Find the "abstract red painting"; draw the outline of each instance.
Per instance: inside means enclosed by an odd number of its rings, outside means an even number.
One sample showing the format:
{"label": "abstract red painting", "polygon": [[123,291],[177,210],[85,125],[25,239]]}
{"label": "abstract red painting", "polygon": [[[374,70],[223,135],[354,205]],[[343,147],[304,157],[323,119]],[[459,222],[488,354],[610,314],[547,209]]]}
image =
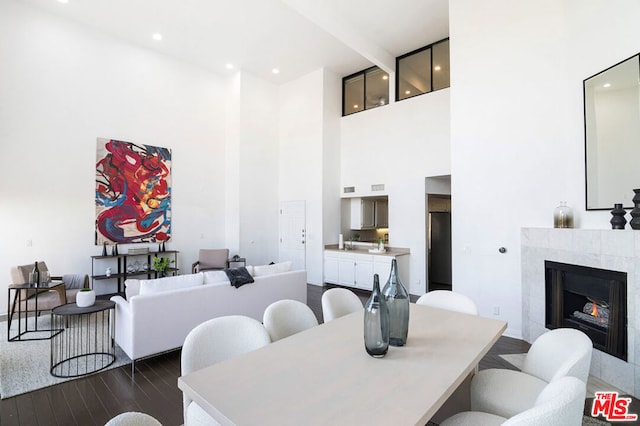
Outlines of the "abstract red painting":
{"label": "abstract red painting", "polygon": [[97,144],[95,202],[96,206],[95,245],[122,243],[163,242],[171,238],[171,149],[110,139],[98,138]]}

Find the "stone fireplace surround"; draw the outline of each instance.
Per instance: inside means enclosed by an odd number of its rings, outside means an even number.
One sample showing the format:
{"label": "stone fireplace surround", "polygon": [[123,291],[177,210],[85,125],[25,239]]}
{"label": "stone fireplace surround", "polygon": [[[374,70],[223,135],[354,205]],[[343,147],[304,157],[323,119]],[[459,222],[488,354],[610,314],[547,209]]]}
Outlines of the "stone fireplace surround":
{"label": "stone fireplace surround", "polygon": [[522,311],[523,337],[529,344],[546,331],[545,324],[545,260],[619,271],[627,273],[627,319],[628,363],[598,350],[594,349],[590,374],[640,399],[640,232],[629,229],[620,230],[570,229],[536,228],[521,228]]}

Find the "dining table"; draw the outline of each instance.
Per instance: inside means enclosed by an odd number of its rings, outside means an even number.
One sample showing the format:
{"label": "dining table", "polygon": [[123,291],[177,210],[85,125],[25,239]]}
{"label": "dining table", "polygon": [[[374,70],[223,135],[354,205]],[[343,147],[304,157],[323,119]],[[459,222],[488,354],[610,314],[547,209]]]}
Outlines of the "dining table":
{"label": "dining table", "polygon": [[480,360],[500,337],[508,325],[505,321],[460,313],[411,303],[407,344],[401,347],[390,346],[386,355],[379,358],[368,355],[363,344],[364,310],[341,317],[272,343],[254,351],[218,363],[178,378],[178,387],[219,423],[225,425],[384,425],[425,425],[464,381],[473,373]]}

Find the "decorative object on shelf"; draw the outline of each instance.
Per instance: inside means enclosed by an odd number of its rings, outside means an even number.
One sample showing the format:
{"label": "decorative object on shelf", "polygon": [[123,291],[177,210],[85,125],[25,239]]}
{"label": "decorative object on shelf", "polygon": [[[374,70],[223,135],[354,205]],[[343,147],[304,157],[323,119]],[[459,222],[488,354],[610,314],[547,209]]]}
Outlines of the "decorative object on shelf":
{"label": "decorative object on shelf", "polygon": [[95,290],[87,288],[82,288],[76,295],[76,305],[79,307],[86,307],[93,306],[95,303],[96,297]]}
{"label": "decorative object on shelf", "polygon": [[134,267],[134,265],[132,264],[128,264],[130,265],[127,265],[126,269],[127,273],[133,273],[135,272]]}
{"label": "decorative object on shelf", "polygon": [[129,248],[127,252],[127,254],[131,255],[135,255],[146,254],[149,252],[149,248],[147,247],[141,247],[137,248]]}
{"label": "decorative object on shelf", "polygon": [[[98,138],[96,143],[95,184],[95,234],[96,244],[109,243],[154,243],[168,240],[171,236],[172,153],[170,148],[147,145],[112,139]],[[139,208],[140,201],[144,199],[144,208]]]}
{"label": "decorative object on shelf", "polygon": [[573,210],[567,206],[565,201],[561,201],[559,206],[555,208],[554,213],[554,228],[573,228]]}
{"label": "decorative object on shelf", "polygon": [[611,225],[612,225],[612,229],[624,229],[627,222],[625,217],[626,212],[623,208],[621,203],[616,203],[611,211],[612,217],[610,221]]}
{"label": "decorative object on shelf", "polygon": [[634,208],[631,210],[630,214],[632,218],[629,223],[632,229],[636,230],[640,229],[640,189],[633,189],[635,194],[632,200],[634,204]]}
{"label": "decorative object on shelf", "polygon": [[400,279],[398,273],[397,261],[394,257],[392,260],[390,275],[382,291],[386,303],[389,311],[390,323],[390,334],[389,343],[393,346],[404,346],[407,340],[409,317],[409,296],[407,291]]}
{"label": "decorative object on shelf", "polygon": [[141,266],[140,270],[145,272],[148,271],[149,267],[148,263],[144,262]]}
{"label": "decorative object on shelf", "polygon": [[344,248],[344,241],[343,234],[339,234],[338,248],[339,250],[343,250]]}
{"label": "decorative object on shelf", "polygon": [[111,251],[112,256],[118,256],[118,250],[117,243],[112,246],[112,253]]}
{"label": "decorative object on shelf", "polygon": [[158,272],[161,277],[166,277],[167,271],[169,270],[170,264],[174,262],[174,260],[172,259],[161,257],[155,256],[153,259],[153,266],[154,270]]}
{"label": "decorative object on shelf", "polygon": [[374,357],[382,357],[388,352],[389,341],[390,321],[388,308],[380,289],[378,274],[374,274],[373,283],[373,290],[370,297],[365,305],[364,318],[364,338],[365,348],[368,354]]}
{"label": "decorative object on shelf", "polygon": [[110,277],[112,273],[112,269],[111,267],[107,267],[105,271],[105,275],[106,277]]}
{"label": "decorative object on shelf", "polygon": [[107,244],[105,241],[103,244],[102,252],[102,256],[107,256]]}
{"label": "decorative object on shelf", "polygon": [[40,282],[40,272],[38,266],[38,262],[36,261],[34,265],[34,267],[32,271],[30,283],[28,284],[34,284],[37,288]]}
{"label": "decorative object on shelf", "polygon": [[162,247],[161,251],[164,252],[166,252],[165,241],[162,242]]}
{"label": "decorative object on shelf", "polygon": [[384,242],[383,238],[379,238],[378,241],[378,246],[377,244],[378,251],[383,252],[385,249]]}

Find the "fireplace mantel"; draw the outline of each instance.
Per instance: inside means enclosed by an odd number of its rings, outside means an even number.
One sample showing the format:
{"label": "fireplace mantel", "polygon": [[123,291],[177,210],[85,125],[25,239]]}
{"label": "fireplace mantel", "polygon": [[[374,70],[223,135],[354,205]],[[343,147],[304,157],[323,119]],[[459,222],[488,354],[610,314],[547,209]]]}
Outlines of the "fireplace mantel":
{"label": "fireplace mantel", "polygon": [[521,233],[522,286],[523,314],[523,338],[530,343],[545,332],[545,261],[551,261],[623,272],[627,273],[627,325],[628,355],[627,362],[595,349],[591,365],[591,375],[600,379],[638,398],[640,397],[640,231],[624,230],[558,229],[550,228],[522,228]]}

